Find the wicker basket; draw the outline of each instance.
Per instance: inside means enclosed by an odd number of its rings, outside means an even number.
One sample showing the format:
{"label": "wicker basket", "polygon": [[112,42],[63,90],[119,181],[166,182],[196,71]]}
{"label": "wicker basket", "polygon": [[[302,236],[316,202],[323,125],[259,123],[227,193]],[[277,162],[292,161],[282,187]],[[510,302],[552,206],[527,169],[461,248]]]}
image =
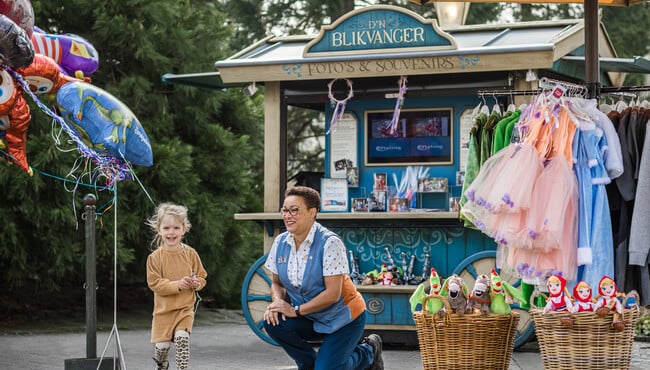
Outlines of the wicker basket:
{"label": "wicker basket", "polygon": [[[608,369],[624,370],[630,368],[631,357],[634,334],[634,327],[639,315],[639,308],[624,309],[622,320],[625,326],[624,330],[619,332],[612,329],[613,312],[603,318],[591,312],[576,313],[558,312],[550,312],[544,313],[539,307],[529,310],[533,320],[543,362],[545,369],[589,369],[593,370]],[[570,316],[573,320],[573,325],[565,326],[561,324],[561,320]]]}
{"label": "wicker basket", "polygon": [[[415,312],[413,316],[416,326],[422,362],[424,370],[443,370],[464,369],[468,370],[483,369],[497,370],[502,369],[507,370],[510,364],[519,315],[514,312],[508,315],[501,315],[491,314],[486,316],[449,314],[439,317],[424,310]],[[422,307],[426,307],[426,302],[431,296],[424,298]]]}

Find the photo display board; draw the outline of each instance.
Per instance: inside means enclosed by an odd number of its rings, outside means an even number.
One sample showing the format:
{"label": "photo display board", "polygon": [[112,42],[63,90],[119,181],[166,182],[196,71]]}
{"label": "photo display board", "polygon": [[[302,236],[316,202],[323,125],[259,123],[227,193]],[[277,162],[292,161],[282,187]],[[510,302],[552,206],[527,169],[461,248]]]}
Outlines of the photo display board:
{"label": "photo display board", "polygon": [[366,132],[365,137],[365,166],[415,165],[446,165],[453,164],[453,112],[451,108],[405,109],[401,110],[396,130],[390,132],[391,122],[395,112],[391,110],[365,111]]}

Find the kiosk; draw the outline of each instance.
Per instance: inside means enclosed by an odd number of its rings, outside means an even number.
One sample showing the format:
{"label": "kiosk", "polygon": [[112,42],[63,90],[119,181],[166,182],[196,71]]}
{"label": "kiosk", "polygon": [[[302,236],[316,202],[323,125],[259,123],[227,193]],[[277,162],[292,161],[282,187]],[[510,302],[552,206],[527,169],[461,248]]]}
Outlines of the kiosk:
{"label": "kiosk", "polygon": [[[235,214],[236,220],[253,220],[263,225],[265,237],[264,253],[268,252],[274,238],[284,227],[279,211],[287,182],[287,110],[290,105],[324,111],[326,124],[324,177],[319,183],[323,201],[318,221],[339,234],[347,246],[352,261],[357,258],[360,273],[379,269],[383,264],[412,265],[411,272],[426,282],[430,266],[443,278],[457,272],[471,286],[477,274],[488,273],[495,264],[496,243],[478,231],[464,226],[452,202],[461,195],[462,175],[467,157],[467,143],[476,105],[505,109],[508,104],[521,105],[547,83],[555,81],[579,82],[584,80],[584,20],[576,20],[457,26],[441,29],[436,22],[401,7],[377,5],[351,11],[313,36],[268,37],[215,65],[219,72],[193,75],[164,75],[167,82],[197,85],[213,80],[215,86],[264,84],[265,113],[264,130],[264,211],[259,213]],[[392,286],[377,284],[358,286],[366,301],[368,309],[367,330],[381,332],[385,342],[412,343],[417,341],[408,299],[417,286],[408,284]],[[242,287],[242,306],[249,325],[265,342],[274,343],[263,330],[262,317],[270,298],[270,278],[264,268],[265,254],[250,268]],[[396,212],[390,212],[390,201],[382,207],[375,204],[381,198],[400,198],[399,188],[405,176],[427,174],[415,195]],[[514,305],[521,315],[515,346],[523,345],[534,333],[532,322],[525,308]],[[602,68],[600,79],[604,86],[620,86],[624,77],[613,62]],[[603,26],[598,26],[600,56],[614,60],[616,55]],[[387,192],[375,191],[377,178],[386,180]],[[516,284],[517,276],[503,276],[506,281]]]}

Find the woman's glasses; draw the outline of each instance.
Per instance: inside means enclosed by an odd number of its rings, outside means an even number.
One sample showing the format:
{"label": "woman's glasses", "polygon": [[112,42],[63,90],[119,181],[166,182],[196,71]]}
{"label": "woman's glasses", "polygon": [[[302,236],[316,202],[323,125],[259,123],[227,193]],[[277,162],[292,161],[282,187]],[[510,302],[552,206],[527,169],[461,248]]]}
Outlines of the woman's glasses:
{"label": "woman's glasses", "polygon": [[286,216],[288,214],[292,216],[296,216],[300,209],[299,207],[291,207],[289,208],[282,208],[281,207],[280,212],[282,216]]}

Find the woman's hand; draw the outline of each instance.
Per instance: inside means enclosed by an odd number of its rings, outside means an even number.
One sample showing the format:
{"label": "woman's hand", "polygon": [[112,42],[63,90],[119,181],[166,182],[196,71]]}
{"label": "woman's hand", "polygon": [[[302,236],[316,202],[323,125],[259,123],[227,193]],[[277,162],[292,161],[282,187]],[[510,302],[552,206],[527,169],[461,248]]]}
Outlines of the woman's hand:
{"label": "woman's hand", "polygon": [[295,313],[292,307],[286,301],[282,300],[276,300],[268,305],[266,310],[264,313],[264,319],[266,323],[275,326],[279,324],[279,318],[281,317],[284,322],[287,317],[294,317]]}

